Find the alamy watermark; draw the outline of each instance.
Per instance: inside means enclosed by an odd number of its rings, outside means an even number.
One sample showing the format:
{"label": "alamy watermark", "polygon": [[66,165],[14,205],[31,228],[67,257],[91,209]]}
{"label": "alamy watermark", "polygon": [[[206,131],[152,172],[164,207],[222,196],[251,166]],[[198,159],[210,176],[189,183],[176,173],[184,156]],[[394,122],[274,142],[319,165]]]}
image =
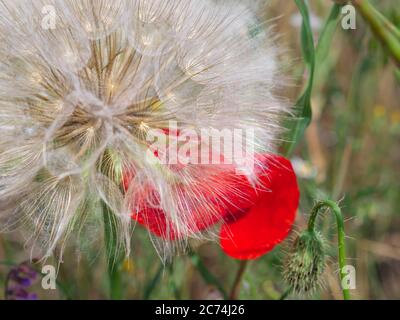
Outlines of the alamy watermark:
{"label": "alamy watermark", "polygon": [[349,290],[355,290],[356,288],[356,270],[354,266],[350,265],[345,265],[342,269],[341,271],[343,276],[341,283],[342,289]]}
{"label": "alamy watermark", "polygon": [[55,7],[51,5],[46,5],[45,7],[44,5],[41,11],[41,12],[43,16],[41,23],[42,28],[45,30],[52,30],[56,29],[57,17],[57,15]]}
{"label": "alamy watermark", "polygon": [[354,6],[349,4],[350,5],[346,5],[341,8],[341,12],[343,16],[341,20],[341,27],[345,30],[355,30],[357,27],[357,17],[356,10]]}
{"label": "alamy watermark", "polygon": [[44,290],[55,290],[57,289],[56,280],[57,276],[56,269],[54,266],[50,265],[44,265],[42,268],[41,272],[43,277],[42,278],[41,285]]}

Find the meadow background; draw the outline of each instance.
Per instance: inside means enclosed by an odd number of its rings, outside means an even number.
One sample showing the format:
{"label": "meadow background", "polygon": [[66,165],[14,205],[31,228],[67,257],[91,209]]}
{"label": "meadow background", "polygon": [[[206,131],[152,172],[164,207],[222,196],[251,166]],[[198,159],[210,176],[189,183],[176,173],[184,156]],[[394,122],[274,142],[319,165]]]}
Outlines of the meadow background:
{"label": "meadow background", "polygon": [[[323,60],[317,62],[312,98],[313,120],[291,157],[298,176],[301,192],[301,204],[293,233],[305,228],[309,212],[316,200],[329,198],[339,202],[346,220],[345,224],[348,255],[347,263],[356,268],[356,289],[351,291],[353,299],[400,299],[400,72],[358,14],[356,30],[344,30],[339,26]],[[118,268],[118,275],[121,279],[121,299],[214,299],[223,298],[218,286],[229,292],[240,266],[239,262],[226,257],[216,243],[194,244],[194,255],[178,255],[172,263],[162,264],[145,230],[138,226],[133,235],[133,253]],[[59,270],[57,290],[42,290],[39,276],[32,290],[42,299],[109,299],[107,268],[102,239],[93,234],[93,239],[67,250]],[[278,44],[285,49],[281,56],[282,71],[287,77],[289,86],[280,94],[295,103],[302,91],[307,79],[301,48],[300,28],[302,19],[294,1],[269,0],[259,11],[260,21],[272,20],[266,25],[274,27]],[[243,277],[239,299],[280,299],[286,290],[281,274],[285,243],[265,256],[250,263]],[[326,214],[320,218],[320,229],[328,240],[330,259],[324,275],[324,287],[309,296],[290,294],[287,299],[341,299],[342,295],[338,278],[338,272],[335,224],[332,215]],[[28,249],[24,248],[20,233],[0,234],[0,299],[4,298],[4,288],[8,274],[13,267],[32,258]],[[317,40],[332,6],[332,0],[309,0],[312,31]],[[400,7],[397,0],[379,0],[371,2],[391,21],[400,28]]]}

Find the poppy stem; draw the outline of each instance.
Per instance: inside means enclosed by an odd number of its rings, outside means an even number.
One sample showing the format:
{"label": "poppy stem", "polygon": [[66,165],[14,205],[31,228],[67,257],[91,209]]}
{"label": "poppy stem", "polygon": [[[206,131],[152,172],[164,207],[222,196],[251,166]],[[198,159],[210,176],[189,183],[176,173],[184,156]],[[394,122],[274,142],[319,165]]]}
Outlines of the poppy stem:
{"label": "poppy stem", "polygon": [[313,207],[309,221],[308,225],[308,229],[310,232],[314,232],[316,219],[321,209],[325,207],[330,208],[333,212],[335,216],[337,225],[338,241],[338,252],[340,272],[339,271],[341,281],[343,296],[344,300],[350,300],[350,294],[349,289],[343,288],[344,277],[346,276],[346,273],[344,272],[346,260],[345,234],[344,227],[344,222],[342,213],[340,208],[336,202],[329,200],[325,200],[319,202]]}
{"label": "poppy stem", "polygon": [[234,281],[230,294],[229,298],[232,300],[237,300],[239,295],[243,278],[248,265],[248,261],[246,260],[242,260],[240,263],[239,268]]}
{"label": "poppy stem", "polygon": [[218,280],[207,268],[202,261],[199,255],[193,252],[189,252],[189,254],[191,262],[200,274],[205,282],[208,284],[215,286],[223,296],[226,301],[228,297],[227,293],[222,285]]}

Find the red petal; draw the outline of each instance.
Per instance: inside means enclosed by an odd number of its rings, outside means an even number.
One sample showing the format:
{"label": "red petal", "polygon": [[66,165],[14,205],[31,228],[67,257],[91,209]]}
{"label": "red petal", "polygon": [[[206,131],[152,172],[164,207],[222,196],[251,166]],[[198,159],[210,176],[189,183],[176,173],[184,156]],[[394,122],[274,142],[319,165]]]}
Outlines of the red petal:
{"label": "red petal", "polygon": [[260,179],[264,189],[258,191],[258,201],[247,212],[234,221],[226,221],[221,228],[220,237],[220,243],[225,253],[234,258],[245,260],[254,259],[259,257],[271,250],[279,243],[286,238],[294,221],[299,201],[299,191],[295,174],[291,165],[287,159],[280,157],[266,157],[262,160],[268,165],[268,172],[263,173]]}
{"label": "red petal", "polygon": [[[219,195],[216,197],[216,190],[211,189],[206,180],[202,181],[197,184],[190,187],[196,190],[196,195],[202,199],[207,199],[205,204],[194,206],[190,213],[190,230],[193,232],[201,232],[207,229],[226,218],[231,219],[244,212],[256,202],[257,196],[255,189],[248,181],[245,176],[236,175],[233,166],[231,170],[227,170],[225,175],[220,171],[218,177],[209,177],[213,180],[218,180]],[[169,221],[164,211],[160,209],[146,207],[145,205],[136,203],[137,206],[143,208],[140,212],[132,214],[132,218],[148,229],[154,234],[162,238],[170,240],[176,240],[185,236],[177,231],[173,223]],[[143,188],[152,199],[157,199],[153,188]],[[193,193],[188,192],[188,186],[181,186],[179,193],[184,194],[188,197]],[[141,199],[146,199],[146,193],[136,198]],[[125,179],[125,189],[128,184],[131,178]],[[190,203],[195,203],[197,199],[191,199]]]}

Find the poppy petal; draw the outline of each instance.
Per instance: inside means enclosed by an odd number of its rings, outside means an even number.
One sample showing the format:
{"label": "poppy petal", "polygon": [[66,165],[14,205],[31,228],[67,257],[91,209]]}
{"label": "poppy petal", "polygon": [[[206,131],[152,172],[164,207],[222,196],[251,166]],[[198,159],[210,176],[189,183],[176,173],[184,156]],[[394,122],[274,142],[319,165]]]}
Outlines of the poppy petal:
{"label": "poppy petal", "polygon": [[268,173],[264,172],[259,178],[263,188],[258,191],[258,199],[254,205],[236,219],[226,221],[222,226],[220,233],[220,243],[222,248],[226,254],[234,258],[244,260],[256,259],[274,248],[279,243],[286,238],[294,221],[299,201],[299,191],[296,177],[290,162],[286,158],[275,156],[273,157],[269,156],[264,158],[264,160],[268,166]]}
{"label": "poppy petal", "polygon": [[[179,194],[184,195],[189,203],[193,204],[190,213],[190,219],[186,220],[190,223],[189,229],[194,233],[198,233],[206,230],[225,219],[231,219],[244,212],[255,203],[257,196],[254,188],[245,176],[236,175],[233,167],[232,170],[220,171],[217,177],[208,177],[212,180],[218,180],[218,193],[204,181],[195,185],[189,186],[197,192],[190,192],[187,185],[179,187]],[[169,221],[165,212],[157,206],[152,208],[136,201],[135,206],[141,208],[141,210],[132,214],[132,218],[145,227],[158,237],[170,240],[177,240],[185,237],[185,235],[177,231],[172,221]],[[150,190],[146,189],[145,193],[152,195],[152,199],[159,201],[154,189],[150,187]],[[145,199],[146,195],[135,196],[138,199]],[[192,195],[197,195],[198,199],[194,199]],[[199,202],[201,198],[206,204]]]}

